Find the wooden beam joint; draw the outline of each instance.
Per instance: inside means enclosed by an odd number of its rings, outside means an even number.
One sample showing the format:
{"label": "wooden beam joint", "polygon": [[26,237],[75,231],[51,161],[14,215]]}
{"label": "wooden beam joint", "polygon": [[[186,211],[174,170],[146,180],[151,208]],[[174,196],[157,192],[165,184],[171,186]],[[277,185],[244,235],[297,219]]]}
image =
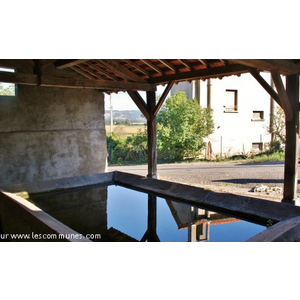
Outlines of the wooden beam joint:
{"label": "wooden beam joint", "polygon": [[278,93],[280,100],[281,105],[282,103],[282,107],[285,112],[287,122],[293,120],[293,111],[292,107],[291,102],[285,89],[279,72],[278,70],[272,70],[271,73],[271,75]]}

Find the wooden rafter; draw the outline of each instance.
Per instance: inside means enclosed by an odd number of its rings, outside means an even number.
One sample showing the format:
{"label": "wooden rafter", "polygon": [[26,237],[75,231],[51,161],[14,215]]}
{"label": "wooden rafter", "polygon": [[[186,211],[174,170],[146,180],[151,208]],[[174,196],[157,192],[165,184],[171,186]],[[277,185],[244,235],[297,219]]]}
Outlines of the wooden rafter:
{"label": "wooden rafter", "polygon": [[[91,75],[92,77],[92,79],[99,79],[99,78],[98,74],[87,68],[82,65],[79,65],[75,66],[79,69],[80,69],[84,72]],[[101,75],[100,77],[102,79],[103,79]]]}
{"label": "wooden rafter", "polygon": [[123,60],[128,63],[128,64],[132,66],[139,71],[148,77],[151,77],[151,74],[145,70],[137,64],[134,62],[130,60],[126,59]]}
{"label": "wooden rafter", "polygon": [[94,68],[98,72],[109,78],[114,81],[116,81],[118,80],[114,77],[108,72],[102,69],[96,65],[89,62],[86,62],[86,63],[89,67]]}
{"label": "wooden rafter", "polygon": [[87,59],[68,59],[64,60],[57,60],[54,64],[57,69],[62,69],[70,67],[72,67],[81,63],[87,61]]}
{"label": "wooden rafter", "polygon": [[164,72],[154,64],[150,61],[145,59],[141,59],[141,61],[147,65],[152,69],[159,73],[160,74],[164,75]]}
{"label": "wooden rafter", "polygon": [[206,61],[202,59],[198,59],[199,62],[203,65],[209,68],[210,68],[210,65],[206,63]]}
{"label": "wooden rafter", "polygon": [[69,68],[76,72],[80,74],[89,79],[94,79],[94,77],[90,75],[89,75],[85,72],[81,70],[82,69],[77,66],[74,66]]}
{"label": "wooden rafter", "polygon": [[192,65],[186,60],[184,59],[178,59],[178,61],[184,65],[184,66],[190,70],[194,70],[193,69]]}
{"label": "wooden rafter", "polygon": [[168,61],[164,59],[159,59],[159,61],[169,69],[174,72],[177,73],[177,71],[175,67]]}
{"label": "wooden rafter", "polygon": [[193,79],[204,79],[212,77],[225,76],[244,73],[249,72],[249,68],[247,66],[230,64],[232,65],[225,66],[209,68],[205,69],[196,70],[174,74],[158,77],[152,78],[148,81],[154,84],[161,83],[166,83],[170,81],[195,80]]}
{"label": "wooden rafter", "polygon": [[100,60],[98,60],[99,62],[112,71],[117,74],[121,77],[127,80],[138,82],[144,82],[146,81],[119,63],[114,60],[104,59]]}

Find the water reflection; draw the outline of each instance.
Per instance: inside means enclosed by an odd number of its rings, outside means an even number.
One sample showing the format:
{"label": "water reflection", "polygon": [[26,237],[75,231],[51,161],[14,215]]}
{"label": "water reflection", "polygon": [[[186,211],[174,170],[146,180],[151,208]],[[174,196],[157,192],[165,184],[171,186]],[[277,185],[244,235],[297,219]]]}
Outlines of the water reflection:
{"label": "water reflection", "polygon": [[[206,241],[244,241],[264,229],[264,227],[212,212],[170,200],[163,199],[154,195],[150,195],[118,186],[100,186],[87,189],[81,189],[65,192],[61,192],[32,196],[30,201],[60,221],[83,235],[101,233],[101,238],[93,241],[116,242],[146,241],[150,242],[169,241],[199,242]],[[243,226],[225,227],[223,225],[233,225],[238,223]],[[222,230],[215,230],[216,226]]]}

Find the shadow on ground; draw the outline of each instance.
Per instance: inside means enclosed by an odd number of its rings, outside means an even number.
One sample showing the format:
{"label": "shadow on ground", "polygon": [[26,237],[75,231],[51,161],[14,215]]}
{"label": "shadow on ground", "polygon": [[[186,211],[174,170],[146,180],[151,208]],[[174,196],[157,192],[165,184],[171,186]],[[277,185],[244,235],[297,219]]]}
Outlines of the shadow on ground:
{"label": "shadow on ground", "polygon": [[[216,180],[212,180],[212,182],[219,182],[237,184],[283,184],[283,179],[256,179],[244,178],[240,178],[238,179],[232,179]],[[300,181],[300,179],[298,182],[299,185]]]}

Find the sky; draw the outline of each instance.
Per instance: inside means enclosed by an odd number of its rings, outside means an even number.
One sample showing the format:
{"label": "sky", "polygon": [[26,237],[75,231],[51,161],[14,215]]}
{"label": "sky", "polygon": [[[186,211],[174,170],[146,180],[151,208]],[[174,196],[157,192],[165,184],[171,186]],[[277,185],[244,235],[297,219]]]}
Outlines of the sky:
{"label": "sky", "polygon": [[[130,97],[126,92],[118,92],[120,93],[115,93],[111,94],[113,110],[139,110],[138,108]],[[109,95],[105,93],[105,110],[110,110],[110,95]],[[157,88],[156,95],[161,95],[166,87],[166,85],[164,86],[158,86]],[[139,92],[145,101],[146,99],[146,93],[144,92]]]}

